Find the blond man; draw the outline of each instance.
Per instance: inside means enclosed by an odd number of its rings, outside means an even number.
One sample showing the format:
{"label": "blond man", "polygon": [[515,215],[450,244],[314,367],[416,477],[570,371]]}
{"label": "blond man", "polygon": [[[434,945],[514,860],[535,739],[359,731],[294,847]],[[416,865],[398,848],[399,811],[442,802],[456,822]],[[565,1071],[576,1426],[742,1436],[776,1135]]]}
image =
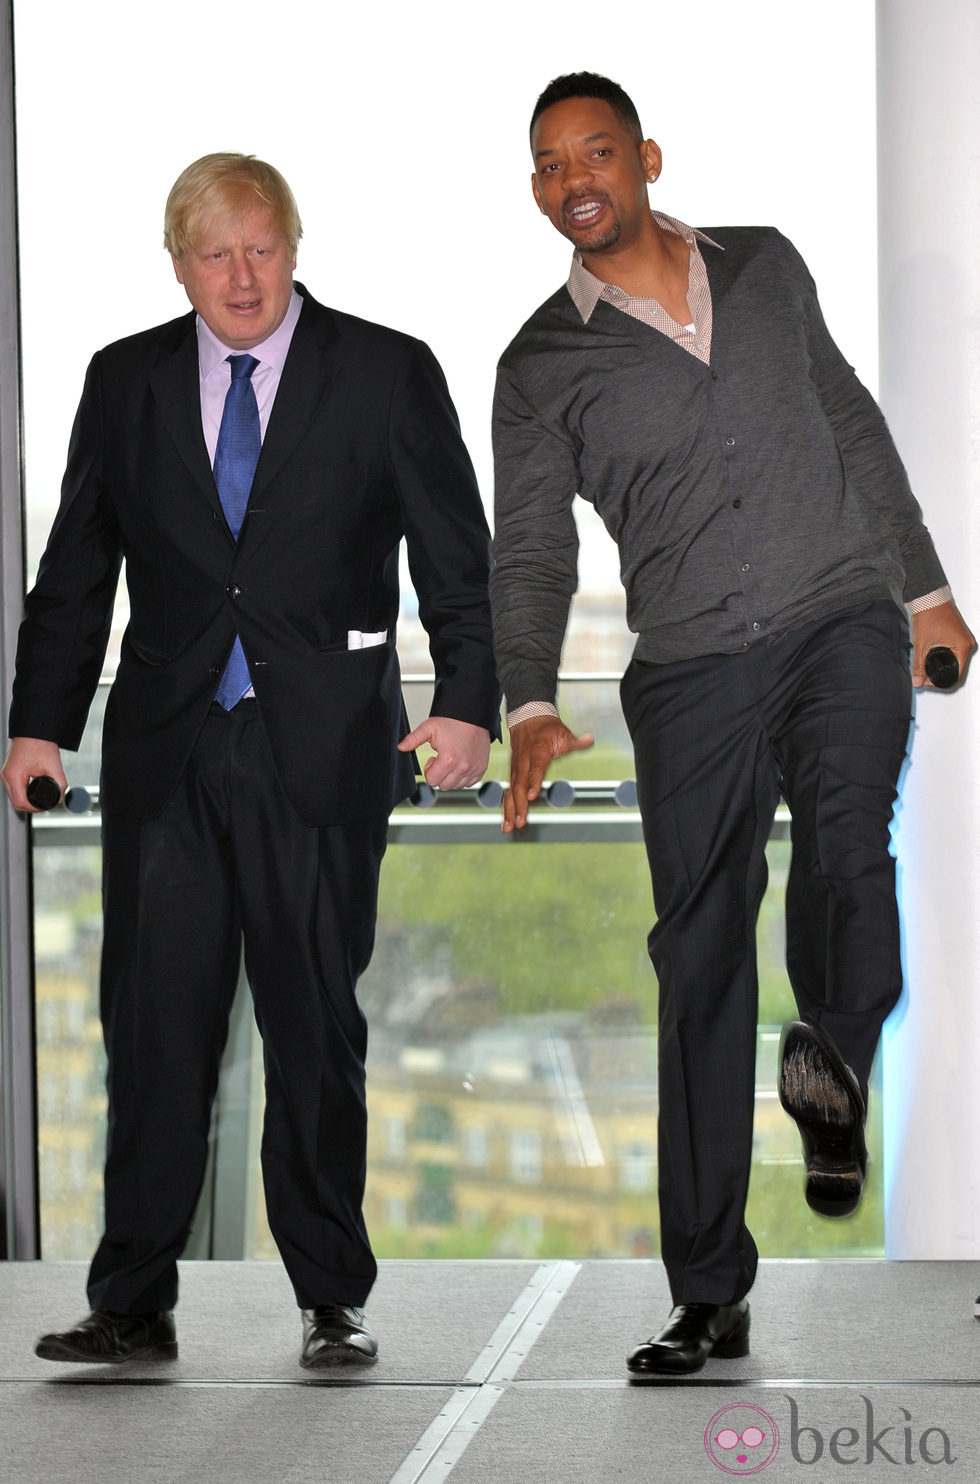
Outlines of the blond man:
{"label": "blond man", "polygon": [[[413,748],[429,742],[428,782],[448,788],[472,784],[484,773],[499,700],[491,654],[486,588],[488,531],[443,374],[421,341],[325,308],[292,279],[302,225],[289,186],[274,168],[247,155],[214,154],[195,162],[177,180],[166,207],[165,243],[193,312],[105,348],[92,359],[73,433],[61,504],[20,634],[3,781],[14,808],[27,809],[28,780],[43,774],[66,786],[61,750],[77,748],[102,667],[120,564],[125,566],[131,613],[104,718],[102,789],[105,936],[101,988],[109,1099],[104,1232],[88,1275],[89,1316],[71,1330],[43,1336],[36,1353],[50,1360],[94,1362],[176,1354],[177,1267],[204,1177],[210,1114],[242,952],[265,1050],[266,1104],[262,1157],[269,1222],[304,1315],[303,1366],[373,1362],[378,1346],[362,1310],[377,1272],[362,1214],[366,1135],[365,1023],[354,992],[372,951],[379,874],[390,808],[413,790]],[[398,544],[405,535],[437,679],[430,717],[410,733],[402,704],[396,649]]]}

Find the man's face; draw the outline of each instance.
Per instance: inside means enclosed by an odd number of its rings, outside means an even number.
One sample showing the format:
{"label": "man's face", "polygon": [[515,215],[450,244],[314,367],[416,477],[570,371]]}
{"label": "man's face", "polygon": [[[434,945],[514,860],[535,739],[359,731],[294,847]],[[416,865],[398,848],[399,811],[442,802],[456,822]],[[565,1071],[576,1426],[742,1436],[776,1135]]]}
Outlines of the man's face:
{"label": "man's face", "polygon": [[184,287],[191,304],[218,339],[234,350],[247,350],[265,340],[282,322],[290,301],[295,257],[276,228],[270,209],[261,205],[245,213],[217,219],[208,228],[203,239],[173,261],[177,279]]}
{"label": "man's face", "polygon": [[633,245],[649,218],[646,185],[660,172],[660,149],[650,139],[638,144],[604,99],[572,98],[552,105],[536,121],[532,141],[535,169],[531,184],[535,200],[552,224],[586,256],[617,246],[624,248]]}

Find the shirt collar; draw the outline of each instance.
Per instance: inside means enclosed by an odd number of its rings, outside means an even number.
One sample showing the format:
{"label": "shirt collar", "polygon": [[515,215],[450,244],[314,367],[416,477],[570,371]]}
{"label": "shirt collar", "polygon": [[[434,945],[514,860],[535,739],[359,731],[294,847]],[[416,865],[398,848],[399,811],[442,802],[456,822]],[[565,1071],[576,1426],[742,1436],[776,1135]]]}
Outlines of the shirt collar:
{"label": "shirt collar", "polygon": [[[588,323],[600,298],[611,286],[591,273],[585,266],[580,252],[576,250],[573,256],[570,274],[566,286],[584,322]],[[655,221],[664,229],[675,233],[683,238],[694,251],[698,240],[724,251],[720,245],[704,233],[687,225],[682,222],[659,211],[652,211]]]}
{"label": "shirt collar", "polygon": [[[266,340],[247,351],[261,363],[271,366],[280,375],[303,304],[302,296],[294,288],[283,320],[274,332]],[[205,380],[231,355],[246,353],[223,345],[198,314],[196,320],[201,380]]]}

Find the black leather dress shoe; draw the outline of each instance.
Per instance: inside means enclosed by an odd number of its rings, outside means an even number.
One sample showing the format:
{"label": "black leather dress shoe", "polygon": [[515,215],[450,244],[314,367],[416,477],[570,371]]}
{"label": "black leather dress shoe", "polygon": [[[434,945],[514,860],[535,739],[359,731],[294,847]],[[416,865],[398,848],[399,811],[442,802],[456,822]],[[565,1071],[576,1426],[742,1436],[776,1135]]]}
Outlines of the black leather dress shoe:
{"label": "black leather dress shoe", "polygon": [[744,1299],[734,1305],[722,1306],[696,1302],[677,1306],[672,1310],[664,1327],[647,1342],[636,1347],[627,1357],[627,1367],[633,1374],[688,1374],[701,1370],[709,1356],[727,1359],[745,1356],[749,1353],[750,1314],[748,1300]]}
{"label": "black leather dress shoe", "polygon": [[316,1369],[349,1363],[360,1364],[373,1364],[378,1354],[378,1340],[368,1325],[361,1308],[337,1304],[328,1304],[302,1311],[304,1339],[299,1363],[306,1369]]}
{"label": "black leather dress shoe", "polygon": [[118,1363],[151,1355],[163,1359],[176,1359],[178,1352],[173,1312],[152,1312],[136,1315],[125,1315],[106,1310],[97,1309],[70,1331],[42,1335],[35,1348],[35,1354],[42,1359],[61,1362],[88,1363]]}
{"label": "black leather dress shoe", "polygon": [[806,1169],[805,1198],[812,1210],[825,1216],[840,1217],[854,1213],[860,1201],[867,1169],[867,1149],[865,1139],[866,1106],[858,1081],[827,1034],[808,1022],[790,1022],[785,1026],[781,1037],[779,1095],[783,1108],[796,1121],[801,1135]]}

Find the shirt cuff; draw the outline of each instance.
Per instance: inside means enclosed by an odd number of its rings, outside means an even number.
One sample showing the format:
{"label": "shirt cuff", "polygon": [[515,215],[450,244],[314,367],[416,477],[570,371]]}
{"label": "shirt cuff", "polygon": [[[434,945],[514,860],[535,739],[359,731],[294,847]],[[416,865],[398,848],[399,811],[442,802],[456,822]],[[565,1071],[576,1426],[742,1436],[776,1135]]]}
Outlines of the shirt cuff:
{"label": "shirt cuff", "polygon": [[509,730],[530,718],[542,716],[559,717],[559,712],[554,704],[541,701],[532,701],[522,705],[507,713],[507,723]]}
{"label": "shirt cuff", "polygon": [[934,608],[948,602],[952,602],[951,589],[948,585],[910,601],[905,605],[911,615]]}

